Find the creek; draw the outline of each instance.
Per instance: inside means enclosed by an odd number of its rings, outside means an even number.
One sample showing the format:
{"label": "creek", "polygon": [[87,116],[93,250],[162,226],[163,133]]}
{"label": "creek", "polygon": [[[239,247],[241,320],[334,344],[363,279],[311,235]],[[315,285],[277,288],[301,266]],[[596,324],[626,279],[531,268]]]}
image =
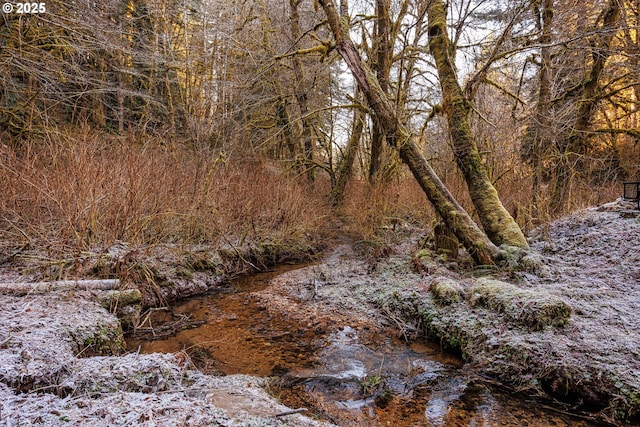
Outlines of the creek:
{"label": "creek", "polygon": [[508,392],[471,372],[457,356],[442,352],[439,344],[420,340],[408,344],[391,333],[382,334],[365,326],[334,325],[324,328],[295,324],[284,316],[272,313],[252,297],[252,293],[268,289],[270,279],[296,267],[286,266],[273,271],[235,279],[229,288],[174,303],[170,311],[157,311],[147,320],[155,327],[188,317],[201,325],[182,330],[167,338],[129,338],[128,343],[129,350],[144,353],[185,351],[200,370],[214,374],[245,374],[272,378],[270,392],[284,404],[293,408],[307,408],[307,415],[340,425],[363,426],[560,426],[590,427],[599,425],[589,420],[563,412],[562,408]]}

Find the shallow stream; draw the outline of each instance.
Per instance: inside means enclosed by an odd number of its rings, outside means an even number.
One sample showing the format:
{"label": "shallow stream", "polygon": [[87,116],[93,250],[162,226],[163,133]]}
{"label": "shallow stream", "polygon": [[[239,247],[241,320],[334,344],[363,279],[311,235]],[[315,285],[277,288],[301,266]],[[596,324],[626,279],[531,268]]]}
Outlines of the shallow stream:
{"label": "shallow stream", "polygon": [[167,339],[128,339],[129,350],[145,353],[186,351],[198,368],[208,373],[229,374],[239,373],[273,378],[271,391],[273,395],[292,408],[307,408],[307,415],[342,425],[361,426],[597,426],[594,422],[564,413],[560,408],[511,394],[494,386],[491,382],[468,372],[459,358],[442,352],[438,344],[424,341],[407,344],[390,334],[380,334],[365,327],[355,328],[345,325],[333,325],[327,328],[303,328],[282,316],[271,313],[252,298],[252,293],[266,289],[270,279],[294,267],[284,267],[274,271],[237,279],[229,289],[179,302],[172,307],[172,313],[159,311],[147,320],[155,327],[189,317],[193,321],[205,322],[195,328],[181,330]]}

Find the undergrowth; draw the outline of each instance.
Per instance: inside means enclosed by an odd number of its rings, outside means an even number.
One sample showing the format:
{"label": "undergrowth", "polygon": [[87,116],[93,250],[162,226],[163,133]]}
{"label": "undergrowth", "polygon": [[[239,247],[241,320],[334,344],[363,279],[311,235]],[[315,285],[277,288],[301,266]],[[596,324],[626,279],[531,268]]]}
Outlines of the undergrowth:
{"label": "undergrowth", "polygon": [[[53,263],[70,262],[89,250],[108,247],[120,241],[135,245],[178,244],[237,245],[267,243],[278,246],[294,246],[318,237],[346,236],[377,252],[406,238],[415,228],[427,231],[437,217],[419,186],[409,174],[400,174],[390,181],[373,186],[355,176],[349,183],[343,204],[334,211],[326,199],[330,191],[328,178],[319,173],[315,183],[308,183],[303,177],[293,176],[273,161],[239,156],[159,138],[154,139],[116,136],[86,128],[50,131],[37,140],[22,141],[11,146],[0,145],[0,264],[12,261],[18,255],[31,251]],[[528,180],[522,177],[518,179],[501,179],[499,189],[505,205],[525,231],[547,223],[552,219],[545,212],[544,197],[538,210],[533,212]],[[597,189],[575,186],[570,204],[571,210],[614,199],[617,190],[610,185]],[[473,214],[461,177],[455,172],[445,174],[447,185],[463,206]]]}
{"label": "undergrowth", "polygon": [[330,211],[323,198],[308,185],[291,178],[266,162],[257,160],[247,161],[227,158],[226,154],[208,149],[196,149],[163,141],[126,141],[88,130],[81,133],[50,133],[41,141],[28,142],[3,152],[0,159],[0,253],[8,257],[17,251],[32,249],[57,259],[96,247],[107,247],[119,241],[143,245],[153,245],[161,243],[190,244],[214,244],[253,242],[268,238],[270,242],[303,240],[327,230]]}
{"label": "undergrowth", "polygon": [[410,177],[406,177],[372,187],[367,182],[356,180],[350,183],[344,203],[338,210],[338,214],[345,224],[345,232],[356,240],[383,243],[389,243],[400,238],[406,237],[405,232],[408,228],[417,227],[424,228],[430,225],[435,217],[435,213],[416,181]]}

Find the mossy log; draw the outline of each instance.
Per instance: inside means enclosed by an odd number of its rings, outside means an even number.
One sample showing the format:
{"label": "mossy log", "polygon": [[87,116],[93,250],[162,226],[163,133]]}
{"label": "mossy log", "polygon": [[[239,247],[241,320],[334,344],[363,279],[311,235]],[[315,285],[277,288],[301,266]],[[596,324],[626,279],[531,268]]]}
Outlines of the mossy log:
{"label": "mossy log", "polygon": [[44,282],[4,283],[0,283],[0,294],[20,296],[31,294],[40,294],[59,291],[88,290],[98,290],[100,291],[117,289],[120,285],[120,280],[116,279],[96,279],[94,280],[68,280]]}
{"label": "mossy log", "polygon": [[568,324],[573,308],[567,303],[558,297],[539,290],[523,289],[508,283],[493,279],[477,279],[478,284],[470,289],[469,304],[477,304],[502,314],[510,320],[534,330],[540,330],[547,326],[562,326]]}
{"label": "mossy log", "polygon": [[127,289],[123,290],[111,290],[98,293],[97,298],[98,302],[105,308],[109,310],[119,307],[128,306],[142,303],[142,292],[138,289]]}

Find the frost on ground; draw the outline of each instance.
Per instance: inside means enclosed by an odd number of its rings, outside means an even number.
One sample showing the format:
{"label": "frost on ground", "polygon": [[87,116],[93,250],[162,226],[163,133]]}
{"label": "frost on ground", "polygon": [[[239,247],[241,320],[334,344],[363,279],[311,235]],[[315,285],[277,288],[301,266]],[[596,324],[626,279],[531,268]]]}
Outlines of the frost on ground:
{"label": "frost on ground", "polygon": [[[531,237],[532,251],[513,255],[521,262],[502,269],[476,270],[445,262],[426,248],[415,257],[416,242],[408,239],[388,256],[362,260],[343,245],[320,264],[286,273],[273,279],[270,287],[253,295],[267,310],[275,311],[320,334],[337,327],[350,326],[376,334],[394,327],[407,339],[424,332],[461,352],[470,368],[524,391],[548,394],[611,420],[640,421],[640,220],[617,211],[586,210],[557,221]],[[266,395],[264,379],[243,376],[211,377],[190,369],[187,355],[119,355],[123,346],[122,333],[116,319],[98,304],[68,293],[0,297],[0,425],[321,425],[298,414],[274,417],[288,410]]]}
{"label": "frost on ground", "polygon": [[593,391],[609,398],[609,404],[613,408],[620,404],[622,410],[638,419],[640,412],[640,245],[640,221],[638,217],[624,218],[617,212],[603,212],[595,210],[587,210],[565,218],[552,224],[549,229],[549,239],[538,238],[532,246],[546,255],[552,275],[544,279],[534,275],[525,275],[522,281],[524,286],[535,289],[547,289],[568,300],[575,311],[570,326],[556,336],[548,369],[564,370],[568,388],[580,382],[583,388],[591,387]]}
{"label": "frost on ground", "polygon": [[[286,425],[319,426],[323,424],[297,414],[275,418],[289,409],[275,402],[265,391],[266,380],[247,376],[212,377],[189,368],[189,360],[184,354],[118,355],[123,349],[122,331],[116,318],[96,303],[68,295],[49,294],[20,297],[0,296],[0,425],[13,426],[43,425],[112,426],[143,425],[230,426],[241,425],[272,426]],[[90,353],[107,356],[81,357]]]}
{"label": "frost on ground", "polygon": [[[460,350],[469,367],[523,391],[546,394],[570,403],[575,408],[599,413],[604,419],[638,421],[640,417],[640,238],[640,221],[636,215],[626,219],[621,212],[591,209],[580,212],[551,224],[547,230],[531,237],[532,251],[521,258],[521,268],[481,271],[444,267],[443,263],[429,256],[410,262],[406,253],[399,253],[373,264],[331,257],[322,264],[288,273],[274,280],[272,286],[258,295],[268,309],[287,313],[298,320],[321,325],[333,323],[347,313],[352,322],[359,317],[395,326],[408,338],[422,331],[438,339],[446,346]],[[418,260],[421,265],[416,272],[415,265]]]}

